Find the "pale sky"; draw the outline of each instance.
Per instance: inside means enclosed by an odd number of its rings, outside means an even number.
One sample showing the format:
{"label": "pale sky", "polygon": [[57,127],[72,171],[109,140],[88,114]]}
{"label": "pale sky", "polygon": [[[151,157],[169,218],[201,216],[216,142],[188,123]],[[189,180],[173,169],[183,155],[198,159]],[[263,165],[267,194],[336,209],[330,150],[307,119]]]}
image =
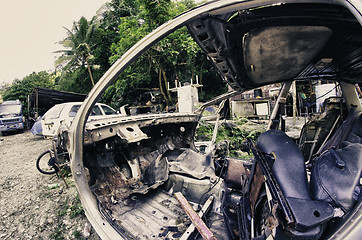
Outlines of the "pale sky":
{"label": "pale sky", "polygon": [[95,15],[97,10],[109,0],[14,0],[10,1],[6,0],[0,0],[0,27],[1,31],[0,40],[0,85],[3,83],[10,83],[16,78],[20,79],[34,72],[39,72],[45,70],[54,70],[55,54],[52,52],[63,49],[61,45],[56,43],[66,37],[66,30],[62,27],[72,28],[73,21],[78,21],[82,15],[89,20]]}

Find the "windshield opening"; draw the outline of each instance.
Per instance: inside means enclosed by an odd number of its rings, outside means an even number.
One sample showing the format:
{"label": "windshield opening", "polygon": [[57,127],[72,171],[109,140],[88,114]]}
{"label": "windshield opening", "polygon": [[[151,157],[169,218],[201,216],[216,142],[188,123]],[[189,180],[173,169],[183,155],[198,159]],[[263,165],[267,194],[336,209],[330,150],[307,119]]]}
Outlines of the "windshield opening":
{"label": "windshield opening", "polygon": [[44,121],[46,119],[55,119],[60,117],[61,112],[65,106],[66,105],[60,104],[62,105],[56,105],[46,112],[43,117]]}
{"label": "windshield opening", "polygon": [[69,117],[75,117],[75,116],[79,109],[81,105],[74,105],[69,112]]}
{"label": "windshield opening", "polygon": [[0,114],[20,114],[21,110],[21,105],[0,105]]}
{"label": "windshield opening", "polygon": [[90,114],[92,116],[97,116],[102,115],[102,113],[99,107],[98,106],[94,106]]}
{"label": "windshield opening", "polygon": [[116,114],[116,111],[109,107],[102,105],[101,106],[101,107],[106,115],[111,115]]}
{"label": "windshield opening", "polygon": [[[69,116],[72,117],[74,117],[78,111],[80,109],[81,105],[74,105],[69,112]],[[94,106],[90,114],[91,116],[95,116],[102,115],[102,113],[99,108],[98,106]]]}

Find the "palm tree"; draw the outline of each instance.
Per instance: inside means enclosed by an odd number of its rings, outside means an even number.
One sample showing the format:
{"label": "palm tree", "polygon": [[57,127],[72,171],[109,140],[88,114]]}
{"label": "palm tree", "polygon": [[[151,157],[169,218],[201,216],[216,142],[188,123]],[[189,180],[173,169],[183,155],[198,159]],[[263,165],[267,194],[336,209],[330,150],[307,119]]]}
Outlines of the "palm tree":
{"label": "palm tree", "polygon": [[70,71],[75,68],[87,66],[87,67],[92,84],[94,87],[94,82],[89,62],[93,57],[90,50],[95,46],[92,43],[92,39],[95,33],[97,25],[96,21],[96,17],[94,17],[89,21],[82,16],[78,22],[73,22],[73,26],[72,31],[64,27],[67,31],[67,37],[58,43],[63,45],[66,49],[57,51],[54,53],[62,53],[62,55],[56,60],[55,65],[57,66],[61,65],[65,71]]}

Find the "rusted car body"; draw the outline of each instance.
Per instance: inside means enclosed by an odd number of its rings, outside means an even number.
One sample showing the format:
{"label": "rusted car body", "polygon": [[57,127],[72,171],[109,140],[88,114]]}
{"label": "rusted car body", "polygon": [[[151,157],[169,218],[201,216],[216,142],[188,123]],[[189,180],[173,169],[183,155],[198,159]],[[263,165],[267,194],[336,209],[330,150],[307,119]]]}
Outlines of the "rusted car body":
{"label": "rusted car body", "polygon": [[[360,190],[361,160],[361,121],[358,117],[362,110],[354,85],[362,82],[362,3],[357,0],[315,0],[245,1],[226,0],[211,2],[191,10],[166,23],[144,38],[121,57],[105,74],[92,90],[79,111],[70,129],[59,136],[59,143],[69,149],[72,173],[87,217],[102,239],[191,239],[194,232],[191,225],[195,226],[201,234],[195,238],[214,239],[324,239],[357,239],[362,235],[361,196],[354,192]],[[225,158],[218,167],[213,151],[205,154],[198,152],[194,146],[194,133],[200,117],[199,113],[186,114],[182,113],[143,115],[105,119],[85,124],[91,108],[114,79],[141,54],[166,35],[186,25],[191,34],[220,72],[221,77],[239,92],[272,83],[299,80],[324,80],[340,82],[349,111],[356,113],[349,136],[345,138],[347,147],[341,146],[314,161],[316,167],[308,168],[296,144],[280,131],[271,130],[262,135],[256,144],[250,142],[255,158],[252,164]],[[338,179],[328,191],[332,200],[324,196],[323,187],[319,186],[321,172],[330,174],[327,179]],[[318,169],[319,163],[335,153],[340,157],[328,168]],[[199,221],[186,202],[206,216],[205,221]],[[347,161],[341,154],[345,149],[351,161]],[[282,102],[286,91],[282,89],[278,102]],[[339,173],[336,169],[343,170],[345,174]]]}

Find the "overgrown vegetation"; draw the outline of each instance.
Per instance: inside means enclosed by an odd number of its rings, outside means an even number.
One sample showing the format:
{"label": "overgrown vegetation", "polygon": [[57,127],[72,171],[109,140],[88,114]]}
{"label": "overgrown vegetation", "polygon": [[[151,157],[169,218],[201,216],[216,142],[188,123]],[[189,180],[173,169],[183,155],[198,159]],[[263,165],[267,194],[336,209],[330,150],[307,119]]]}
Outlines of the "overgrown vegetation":
{"label": "overgrown vegetation", "polygon": [[[241,118],[232,123],[223,121],[221,123],[219,126],[216,139],[216,143],[221,143],[227,146],[227,155],[232,157],[239,158],[243,159],[252,157],[251,154],[248,154],[241,151],[241,145],[248,139],[249,139],[255,142],[260,134],[264,131],[263,125],[258,124],[254,124],[250,122],[245,118]],[[206,122],[201,122],[197,128],[195,141],[211,141],[213,135],[214,129],[214,124]]]}

